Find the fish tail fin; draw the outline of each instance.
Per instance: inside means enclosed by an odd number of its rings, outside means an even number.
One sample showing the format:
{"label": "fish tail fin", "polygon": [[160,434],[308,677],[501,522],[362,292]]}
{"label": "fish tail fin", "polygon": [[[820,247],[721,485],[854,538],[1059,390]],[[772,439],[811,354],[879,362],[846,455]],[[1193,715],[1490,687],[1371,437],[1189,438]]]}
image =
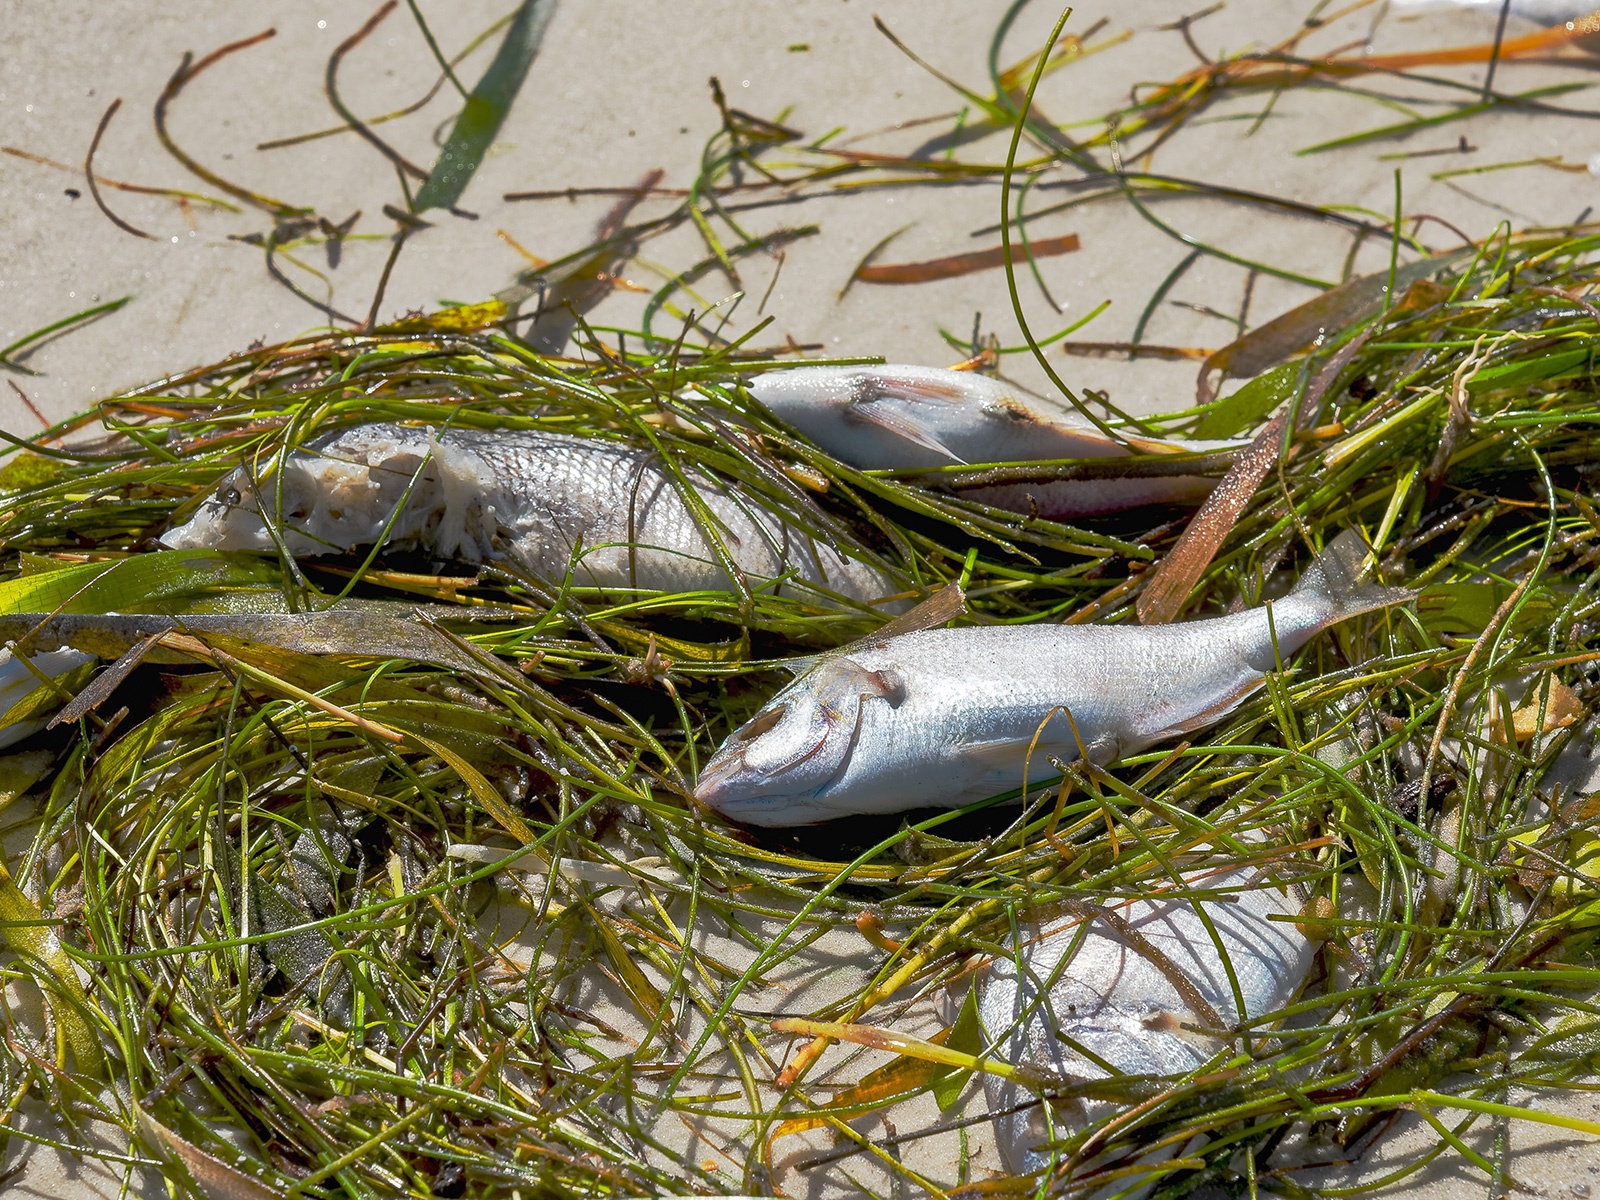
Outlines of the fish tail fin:
{"label": "fish tail fin", "polygon": [[1292,594],[1317,598],[1328,606],[1327,614],[1319,623],[1325,628],[1359,614],[1409,602],[1415,598],[1415,593],[1407,589],[1385,586],[1369,582],[1372,560],[1370,551],[1357,529],[1347,529],[1328,544],[1301,576]]}

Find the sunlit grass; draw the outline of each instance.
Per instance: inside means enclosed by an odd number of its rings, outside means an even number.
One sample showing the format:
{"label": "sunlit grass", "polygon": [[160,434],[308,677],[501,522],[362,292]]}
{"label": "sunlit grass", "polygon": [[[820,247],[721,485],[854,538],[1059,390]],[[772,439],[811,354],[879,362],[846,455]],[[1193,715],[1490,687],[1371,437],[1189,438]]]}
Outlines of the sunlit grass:
{"label": "sunlit grass", "polygon": [[[11,870],[89,983],[73,996],[62,959],[11,934],[15,973],[40,980],[65,1040],[59,1049],[18,1032],[1,1055],[10,1094],[69,1097],[128,1129],[146,1153],[211,1154],[274,1190],[333,1195],[505,1191],[519,1185],[629,1193],[726,1187],[675,1150],[671,1113],[712,1114],[756,1171],[780,1122],[829,1104],[805,1082],[774,1090],[785,1046],[744,1010],[774,969],[804,964],[808,940],[869,910],[888,942],[860,942],[867,982],[814,1018],[884,1024],[888,999],[954,974],[1004,940],[1014,914],[1166,887],[1186,863],[1273,858],[1293,867],[1332,975],[1311,985],[1281,1033],[1258,1021],[1249,1054],[1190,1081],[1096,1083],[1151,1103],[1075,1168],[1085,1178],[1159,1142],[1187,1145],[1218,1179],[1307,1122],[1331,1135],[1392,1108],[1425,1109],[1444,1123],[1505,1118],[1509,1087],[1562,1085],[1587,1068],[1594,845],[1588,802],[1539,781],[1586,721],[1519,741],[1504,731],[1522,686],[1555,672],[1587,707],[1594,694],[1597,516],[1588,499],[1599,410],[1589,372],[1588,237],[1577,235],[1471,265],[1434,304],[1352,326],[1291,370],[1297,391],[1345,346],[1356,346],[1190,596],[1190,613],[1255,602],[1281,572],[1351,525],[1375,535],[1387,580],[1420,588],[1418,603],[1322,638],[1204,740],[1069,777],[1030,802],[773,842],[697,813],[684,792],[701,760],[772,691],[776,658],[851,640],[880,618],[762,594],[620,595],[382,556],[283,563],[230,555],[204,569],[149,542],[243,458],[262,465],[336,427],[371,418],[647,439],[681,466],[717,473],[843,550],[885,560],[915,594],[962,577],[974,622],[1130,617],[1142,582],[1173,537],[1072,529],[964,504],[954,495],[847,468],[792,436],[745,397],[738,380],[782,361],[685,342],[668,358],[612,350],[549,360],[492,331],[327,337],[267,348],[103,406],[116,440],[94,457],[10,455],[2,525],[11,596],[36,610],[213,613],[318,610],[346,591],[359,610],[332,656],[261,643],[195,619],[194,644],[169,640],[93,711],[38,743],[38,840]],[[462,665],[371,656],[360,622],[421,605]],[[1255,421],[1244,392],[1165,426]],[[1456,784],[1429,804],[1401,796],[1420,771]],[[128,575],[77,565],[127,556]],[[534,856],[513,872],[499,861],[518,844]],[[138,1107],[173,1136],[165,1144],[138,1123]]]}

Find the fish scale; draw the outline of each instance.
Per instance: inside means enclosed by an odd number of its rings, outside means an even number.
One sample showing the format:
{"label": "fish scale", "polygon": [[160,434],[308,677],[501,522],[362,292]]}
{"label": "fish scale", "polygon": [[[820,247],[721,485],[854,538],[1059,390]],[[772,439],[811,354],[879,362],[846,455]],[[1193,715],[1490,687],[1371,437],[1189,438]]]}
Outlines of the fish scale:
{"label": "fish scale", "polygon": [[1262,683],[1269,671],[1327,626],[1362,612],[1411,599],[1409,592],[1360,584],[1367,549],[1354,532],[1342,536],[1304,573],[1296,590],[1274,603],[1228,616],[1164,626],[991,626],[917,630],[863,643],[815,661],[725,742],[700,773],[695,794],[701,802],[737,821],[764,826],[803,825],[857,813],[889,813],[920,807],[960,807],[1057,774],[1049,759],[1077,759],[1080,743],[1095,762],[1106,763],[1219,721]]}
{"label": "fish scale", "polygon": [[[577,585],[683,592],[735,589],[732,579],[676,483],[652,453],[625,442],[538,431],[431,430],[378,422],[353,428],[289,455],[280,480],[265,483],[266,510],[275,510],[281,486],[281,528],[286,547],[298,556],[334,553],[376,543],[388,527],[387,544],[478,563],[505,557],[552,583],[571,575]],[[845,556],[722,481],[686,467],[685,479],[709,510],[730,559],[754,586],[835,606],[839,599],[869,603],[900,590],[886,570]],[[163,536],[167,547],[275,551],[251,477],[242,468],[226,478],[190,521]]]}
{"label": "fish scale", "polygon": [[[1308,974],[1317,946],[1290,921],[1299,907],[1285,886],[1250,867],[1226,872],[1190,872],[1184,886],[1215,893],[1204,899],[1162,895],[1107,903],[1105,910],[1117,923],[1088,915],[1050,922],[1025,922],[1005,955],[997,956],[977,982],[979,1015],[993,1053],[1004,1061],[1028,1066],[1068,1082],[1106,1078],[1114,1071],[1129,1076],[1183,1076],[1230,1046],[1232,1026],[1279,1010],[1293,998]],[[1085,1098],[1053,1101],[1048,1117],[1035,1094],[1019,1083],[986,1075],[985,1089],[1003,1163],[1014,1173],[1034,1172],[1049,1166],[1048,1144],[1128,1107],[1109,1099]],[[1174,1147],[1139,1160],[1153,1165],[1181,1151]],[[1107,1192],[1128,1188],[1135,1180],[1124,1177]]]}

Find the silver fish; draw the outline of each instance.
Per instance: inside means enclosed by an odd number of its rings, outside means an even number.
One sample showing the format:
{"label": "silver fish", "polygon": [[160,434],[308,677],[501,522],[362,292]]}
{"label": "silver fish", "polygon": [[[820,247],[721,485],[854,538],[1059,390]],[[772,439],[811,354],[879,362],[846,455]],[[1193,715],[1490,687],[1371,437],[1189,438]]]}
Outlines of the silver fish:
{"label": "silver fish", "polygon": [[[1212,898],[1157,897],[1109,902],[1104,920],[1091,918],[1085,931],[1080,917],[1024,924],[1010,955],[996,958],[977,981],[979,1015],[994,1057],[1073,1080],[1110,1078],[1097,1059],[1126,1075],[1180,1076],[1195,1070],[1228,1045],[1231,1028],[1284,1007],[1301,988],[1318,948],[1292,922],[1272,919],[1296,915],[1300,907],[1285,887],[1254,868],[1185,874],[1184,887],[1229,893]],[[986,1075],[985,1088],[1002,1161],[1014,1173],[1036,1172],[1050,1164],[1048,1145],[1125,1107],[1108,1099],[1078,1098],[1052,1101],[1048,1114],[1036,1094],[1018,1083]],[[1137,1180],[1123,1176],[1109,1192],[1131,1188]],[[1239,986],[1237,999],[1224,964],[1224,953]],[[1155,1163],[1173,1155],[1177,1148],[1139,1161]]]}
{"label": "silver fish", "polygon": [[[95,657],[65,646],[53,651],[39,652],[18,656],[10,645],[0,647],[0,748],[9,746],[46,727],[47,721],[35,717],[61,705],[60,697],[48,693],[42,698],[36,710],[17,713],[17,707],[44,687],[40,677],[56,680],[82,666],[95,662]],[[27,708],[32,710],[36,707],[30,703]]]}
{"label": "silver fish", "polygon": [[[376,543],[387,534],[387,544],[478,563],[504,557],[552,583],[571,575],[577,585],[666,591],[732,590],[732,582],[704,529],[670,477],[643,449],[621,442],[534,431],[430,430],[377,422],[355,427],[289,456],[279,477],[266,482],[259,497],[244,468],[228,477],[190,520],[161,538],[169,548],[204,547],[272,552],[275,545],[260,513],[277,511],[281,490],[281,532],[286,549],[297,555],[329,554]],[[689,483],[711,511],[729,556],[753,586],[834,606],[844,600],[871,603],[901,590],[883,568],[843,556],[723,482],[686,470]]]}
{"label": "silver fish", "polygon": [[[1075,412],[1025,396],[998,380],[968,372],[909,365],[879,367],[811,367],[762,373],[747,384],[748,391],[773,413],[837,459],[864,469],[904,469],[966,464],[1126,457],[1132,448],[1142,453],[1202,453],[1238,449],[1242,441],[1168,441],[1129,433],[1123,446]],[[1212,491],[1219,480],[1199,475],[1131,476],[1115,478],[1063,479],[962,489],[962,497],[1000,508],[1054,518],[1094,515],[1152,504],[1196,504]]]}
{"label": "silver fish", "polygon": [[1362,612],[1408,600],[1410,592],[1361,584],[1367,550],[1351,530],[1308,567],[1294,591],[1279,601],[1233,615],[1165,626],[995,626],[930,629],[865,642],[816,660],[728,739],[701,771],[694,796],[730,819],[761,826],[800,826],[850,814],[894,812],[921,806],[958,807],[1055,774],[1048,757],[1076,760],[1080,741],[1094,761],[1105,763],[1217,722],[1260,686],[1267,672],[1328,626]]}

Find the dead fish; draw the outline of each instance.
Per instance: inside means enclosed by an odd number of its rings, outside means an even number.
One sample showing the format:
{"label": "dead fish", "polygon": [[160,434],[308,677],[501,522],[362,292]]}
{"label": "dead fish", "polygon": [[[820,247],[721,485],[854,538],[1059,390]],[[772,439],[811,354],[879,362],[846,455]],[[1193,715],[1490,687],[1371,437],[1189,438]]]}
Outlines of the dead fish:
{"label": "dead fish", "polygon": [[[1284,885],[1255,868],[1185,874],[1184,887],[1227,894],[1208,898],[1170,896],[1112,901],[1098,914],[1023,924],[1010,955],[997,957],[977,980],[979,1016],[995,1057],[1062,1077],[1066,1082],[1130,1076],[1179,1076],[1192,1072],[1229,1045],[1236,1025],[1280,1010],[1295,996],[1310,970],[1317,947],[1290,921],[1272,919],[1297,916],[1300,906]],[[986,1075],[985,1088],[1002,1162],[1011,1173],[1032,1173],[1050,1165],[1047,1145],[1127,1107],[1123,1103],[1087,1097],[1051,1100],[1048,1113],[1036,1094],[1017,1082]],[[1120,1193],[1137,1182],[1123,1176],[1108,1190]],[[1141,1160],[1154,1164],[1177,1153],[1175,1148]],[[1237,998],[1224,965],[1224,954],[1238,984]]]}
{"label": "dead fish", "polygon": [[[434,430],[377,422],[352,428],[289,455],[279,474],[257,489],[243,467],[225,479],[187,523],[163,535],[163,545],[274,552],[275,544],[261,513],[273,513],[286,549],[299,557],[335,553],[378,542],[477,563],[505,558],[555,584],[571,575],[575,585],[671,592],[733,589],[733,582],[701,524],[668,474],[646,451],[622,442],[535,431]],[[688,483],[709,508],[730,558],[753,586],[835,607],[842,600],[868,603],[901,590],[883,568],[841,554],[721,481],[686,468]]]}
{"label": "dead fish", "polygon": [[[1131,454],[1208,453],[1238,449],[1244,442],[1158,440],[1129,432],[1123,445],[1073,411],[1025,396],[1000,381],[973,373],[910,365],[876,367],[810,367],[764,373],[747,383],[748,391],[770,411],[834,457],[861,469],[907,469],[959,465],[1125,457]],[[1197,475],[1129,475],[1125,477],[1047,480],[963,489],[960,495],[995,507],[1056,519],[1108,513],[1146,505],[1199,503],[1215,488],[1218,479]]]}
{"label": "dead fish", "polygon": [[47,713],[61,704],[62,697],[46,693],[24,706],[26,711],[17,710],[45,686],[41,678],[56,680],[85,665],[96,662],[95,656],[62,646],[58,650],[19,655],[8,645],[0,649],[0,748],[11,745],[46,727],[47,721],[35,718],[36,713]]}
{"label": "dead fish", "polygon": [[700,773],[694,797],[726,817],[755,826],[795,826],[852,814],[894,812],[921,806],[958,807],[1055,774],[1049,759],[1076,760],[1080,744],[1101,764],[1210,725],[1227,715],[1262,684],[1265,674],[1324,629],[1351,616],[1411,599],[1411,592],[1362,584],[1367,549],[1354,531],[1347,531],[1307,568],[1294,591],[1275,602],[1236,614],[1167,626],[991,626],[933,629],[874,639],[801,664],[799,676],[726,740]]}

